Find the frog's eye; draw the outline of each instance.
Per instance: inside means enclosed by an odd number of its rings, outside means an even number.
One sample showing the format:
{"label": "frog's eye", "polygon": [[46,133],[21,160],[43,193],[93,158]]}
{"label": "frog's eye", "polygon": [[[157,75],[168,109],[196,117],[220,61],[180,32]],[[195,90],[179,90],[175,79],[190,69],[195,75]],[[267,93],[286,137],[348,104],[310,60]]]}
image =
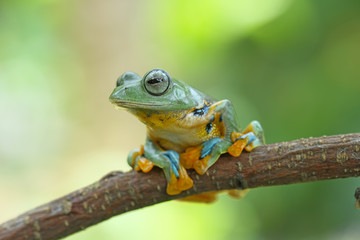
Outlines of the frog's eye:
{"label": "frog's eye", "polygon": [[149,72],[144,76],[143,81],[144,86],[147,92],[152,95],[158,96],[163,94],[166,93],[169,88],[171,84],[171,79],[168,73],[163,70],[159,69],[154,69]]}

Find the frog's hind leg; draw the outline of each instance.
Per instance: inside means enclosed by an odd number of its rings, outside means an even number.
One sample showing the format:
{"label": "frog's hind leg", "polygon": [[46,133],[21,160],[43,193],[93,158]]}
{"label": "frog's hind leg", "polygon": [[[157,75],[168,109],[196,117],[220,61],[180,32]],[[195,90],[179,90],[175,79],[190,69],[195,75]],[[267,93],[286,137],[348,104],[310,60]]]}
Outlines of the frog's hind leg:
{"label": "frog's hind leg", "polygon": [[254,148],[265,144],[264,135],[263,129],[258,121],[252,121],[245,129],[242,133],[236,132],[232,132],[231,137],[233,143],[228,149],[229,154],[236,157],[240,155],[243,150],[250,151],[254,149]]}

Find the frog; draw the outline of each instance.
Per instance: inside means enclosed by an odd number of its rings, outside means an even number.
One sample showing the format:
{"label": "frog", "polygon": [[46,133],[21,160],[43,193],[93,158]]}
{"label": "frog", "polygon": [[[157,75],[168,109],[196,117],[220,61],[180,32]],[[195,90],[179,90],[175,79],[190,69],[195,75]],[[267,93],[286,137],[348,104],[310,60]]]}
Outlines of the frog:
{"label": "frog", "polygon": [[124,109],[137,117],[146,126],[147,132],[145,144],[130,151],[127,160],[128,164],[137,171],[148,172],[155,166],[162,169],[167,181],[166,192],[170,195],[176,195],[193,187],[193,181],[189,176],[187,169],[193,169],[202,176],[219,158],[221,154],[227,153],[238,158],[243,150],[250,151],[257,147],[265,144],[263,129],[258,121],[252,121],[244,130],[240,130],[234,108],[230,100],[225,99],[218,101],[180,80],[173,78],[163,69],[156,68],[149,71],[142,77],[133,72],[126,72],[117,79],[115,88],[109,98],[111,103],[118,108]]}

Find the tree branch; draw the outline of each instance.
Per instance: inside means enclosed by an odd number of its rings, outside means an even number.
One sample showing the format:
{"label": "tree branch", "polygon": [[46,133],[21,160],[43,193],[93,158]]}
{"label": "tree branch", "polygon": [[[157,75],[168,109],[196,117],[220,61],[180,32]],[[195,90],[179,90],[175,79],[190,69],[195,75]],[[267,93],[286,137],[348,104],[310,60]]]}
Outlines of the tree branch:
{"label": "tree branch", "polygon": [[146,174],[133,171],[125,173],[119,172],[110,173],[100,180],[92,184],[46,204],[42,205],[0,225],[0,239],[56,239],[67,236],[119,214],[166,201],[200,193],[219,190],[245,188],[251,188],[339,178],[356,177],[360,175],[360,133],[316,138],[301,139],[293,141],[271,144],[256,148],[250,153],[243,153],[237,159],[227,154],[222,155],[220,160],[204,175],[200,176],[193,171],[189,171],[189,175],[194,181],[194,188],[175,196],[166,195],[166,181],[160,169],[155,169]]}

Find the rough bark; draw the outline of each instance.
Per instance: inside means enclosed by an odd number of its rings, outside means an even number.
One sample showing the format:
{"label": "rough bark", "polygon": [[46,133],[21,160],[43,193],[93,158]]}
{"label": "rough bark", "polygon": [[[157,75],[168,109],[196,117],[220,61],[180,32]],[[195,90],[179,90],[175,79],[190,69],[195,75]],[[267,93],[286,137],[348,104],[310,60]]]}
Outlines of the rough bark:
{"label": "rough bark", "polygon": [[0,239],[56,239],[67,236],[119,214],[166,201],[209,191],[279,185],[339,178],[356,177],[360,175],[360,133],[316,138],[301,139],[293,141],[271,144],[259,147],[250,153],[243,153],[240,157],[236,158],[226,154],[222,155],[220,160],[204,175],[200,176],[193,171],[189,171],[190,176],[194,181],[194,188],[175,196],[166,195],[166,181],[162,172],[157,168],[146,174],[133,171],[125,173],[119,172],[110,173],[97,182],[27,212],[11,220],[0,225]]}

